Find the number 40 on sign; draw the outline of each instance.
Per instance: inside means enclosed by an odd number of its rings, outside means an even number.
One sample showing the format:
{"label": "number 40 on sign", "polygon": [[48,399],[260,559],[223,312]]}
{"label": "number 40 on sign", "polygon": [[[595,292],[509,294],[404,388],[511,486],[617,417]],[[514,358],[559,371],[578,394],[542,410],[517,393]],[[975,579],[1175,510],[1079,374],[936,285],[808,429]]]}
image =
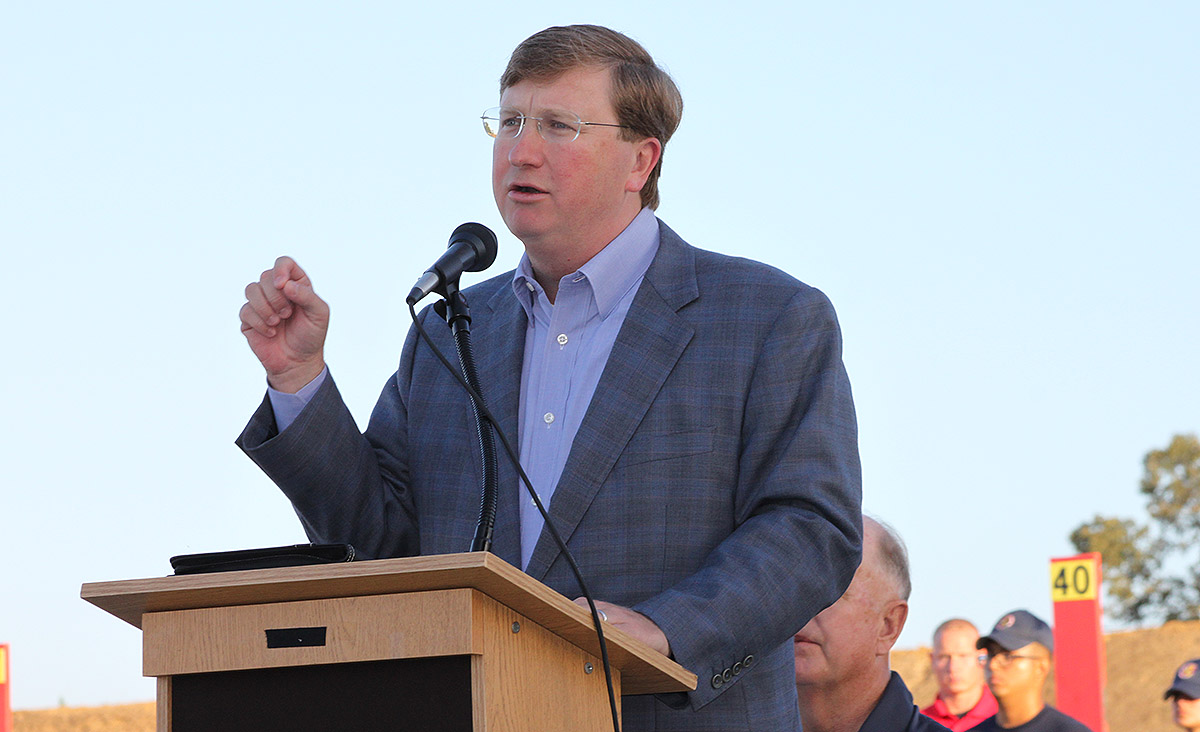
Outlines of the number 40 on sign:
{"label": "number 40 on sign", "polygon": [[1053,560],[1051,564],[1051,594],[1053,601],[1094,600],[1097,595],[1097,583],[1096,559],[1090,557]]}

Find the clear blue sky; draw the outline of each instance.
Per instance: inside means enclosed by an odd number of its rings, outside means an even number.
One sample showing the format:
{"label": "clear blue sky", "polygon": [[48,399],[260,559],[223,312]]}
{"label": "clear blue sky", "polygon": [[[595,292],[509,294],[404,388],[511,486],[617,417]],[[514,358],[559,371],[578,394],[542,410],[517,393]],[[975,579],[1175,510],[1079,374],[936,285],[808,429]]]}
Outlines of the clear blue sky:
{"label": "clear blue sky", "polygon": [[297,257],[334,310],[327,356],[360,425],[396,361],[407,325],[402,296],[461,221],[480,220],[501,234],[500,268],[514,264],[520,249],[496,214],[489,185],[490,149],[477,115],[497,101],[497,78],[514,44],[546,25],[584,21],[609,25],[638,38],[675,77],[686,99],[685,121],[666,151],[660,216],[696,246],[765,260],[826,291],[839,310],[859,415],[867,510],[895,524],[910,545],[915,587],[901,648],[921,645],[941,618],[960,614],[986,626],[1014,606],[1050,615],[1048,558],[1071,553],[1067,532],[1096,512],[1139,515],[1140,458],[1176,433],[1199,430],[1200,273],[1200,5],[1190,2],[655,3],[619,1],[561,6],[504,3],[82,2],[9,3],[0,14],[0,290],[9,309],[0,368],[5,426],[0,448],[0,642],[12,643],[13,702],[18,709],[150,700],[153,683],[140,677],[140,633],[78,599],[81,582],[167,575],[173,554],[294,543],[305,538],[286,500],[231,443],[264,391],[263,376],[238,331],[243,286],[283,252]]}

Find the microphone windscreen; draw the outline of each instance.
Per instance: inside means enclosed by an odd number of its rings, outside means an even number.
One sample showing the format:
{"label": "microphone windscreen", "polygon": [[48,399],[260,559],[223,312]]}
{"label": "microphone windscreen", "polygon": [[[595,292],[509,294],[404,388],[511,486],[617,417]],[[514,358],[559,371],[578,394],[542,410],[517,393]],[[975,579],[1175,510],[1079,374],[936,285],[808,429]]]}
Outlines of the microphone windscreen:
{"label": "microphone windscreen", "polygon": [[496,258],[498,250],[498,242],[495,233],[487,226],[474,222],[468,222],[460,225],[452,232],[448,246],[451,247],[460,242],[468,243],[476,252],[472,261],[465,271],[477,272],[485,270],[493,264]]}

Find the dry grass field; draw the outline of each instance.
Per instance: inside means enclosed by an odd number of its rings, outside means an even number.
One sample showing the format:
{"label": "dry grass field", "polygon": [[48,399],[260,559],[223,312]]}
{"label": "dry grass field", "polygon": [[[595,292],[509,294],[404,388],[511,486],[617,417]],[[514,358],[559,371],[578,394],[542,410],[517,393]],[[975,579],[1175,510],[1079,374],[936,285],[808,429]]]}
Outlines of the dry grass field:
{"label": "dry grass field", "polygon": [[[1106,638],[1108,681],[1106,696],[1107,721],[1111,732],[1171,732],[1176,729],[1172,723],[1169,705],[1162,700],[1162,693],[1170,683],[1174,671],[1184,659],[1200,656],[1200,622],[1167,623],[1160,628],[1110,634]],[[14,732],[155,732],[154,704],[139,704],[88,708],[65,708],[36,711],[17,711],[14,717]],[[917,703],[923,706],[931,702],[936,692],[936,686],[929,668],[927,648],[893,652],[892,665],[901,675],[912,690]],[[1049,701],[1053,702],[1053,687],[1048,692]]]}
{"label": "dry grass field", "polygon": [[14,713],[14,732],[155,732],[155,705],[151,703],[138,704],[83,708],[63,708],[33,711],[18,711]]}

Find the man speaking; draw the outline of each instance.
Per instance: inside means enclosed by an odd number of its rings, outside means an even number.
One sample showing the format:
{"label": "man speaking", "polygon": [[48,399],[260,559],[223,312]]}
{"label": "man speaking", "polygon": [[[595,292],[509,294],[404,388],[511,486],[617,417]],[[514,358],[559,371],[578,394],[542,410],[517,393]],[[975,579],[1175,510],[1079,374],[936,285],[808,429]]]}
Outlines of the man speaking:
{"label": "man speaking", "polygon": [[[484,130],[494,138],[492,184],[502,219],[526,249],[517,269],[466,289],[483,397],[519,450],[520,459],[609,621],[700,675],[698,689],[688,694],[624,698],[625,730],[800,730],[789,638],[797,629],[842,594],[859,563],[861,542],[860,477],[854,412],[835,313],[823,294],[766,265],[692,248],[654,215],[664,148],[679,123],[683,102],[673,81],[637,42],[598,26],[569,26],[540,31],[516,48],[501,79],[499,105],[483,114]],[[361,556],[376,558],[465,551],[470,546],[477,516],[480,460],[469,398],[424,343],[410,331],[396,372],[387,380],[365,433],[359,432],[322,357],[329,312],[300,266],[285,256],[247,288],[240,327],[266,371],[270,390],[237,442],[287,494],[312,541],[353,543]],[[508,462],[501,459],[494,552],[570,598],[581,591]],[[450,332],[426,309],[420,317],[440,349],[453,350]]]}

